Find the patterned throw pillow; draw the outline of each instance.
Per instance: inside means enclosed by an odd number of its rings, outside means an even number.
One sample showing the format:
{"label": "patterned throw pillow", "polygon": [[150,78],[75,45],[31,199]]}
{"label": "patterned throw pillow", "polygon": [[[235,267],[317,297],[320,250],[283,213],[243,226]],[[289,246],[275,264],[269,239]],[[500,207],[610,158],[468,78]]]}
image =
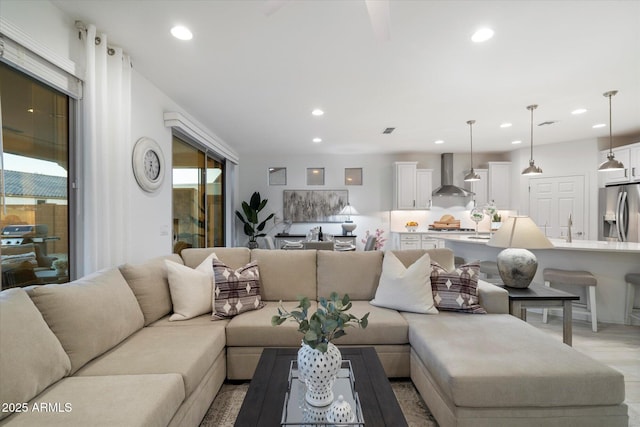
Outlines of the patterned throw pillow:
{"label": "patterned throw pillow", "polygon": [[452,311],[480,314],[486,314],[486,310],[479,305],[479,299],[477,295],[477,288],[479,269],[479,262],[477,261],[462,265],[452,272],[448,272],[441,266],[438,263],[431,261],[431,283],[433,295],[436,306],[439,310]]}
{"label": "patterned throw pillow", "polygon": [[229,267],[216,258],[212,260],[215,279],[214,302],[214,308],[212,320],[218,320],[231,318],[243,312],[259,309],[265,307],[260,295],[259,272],[257,262],[252,262],[236,270]]}

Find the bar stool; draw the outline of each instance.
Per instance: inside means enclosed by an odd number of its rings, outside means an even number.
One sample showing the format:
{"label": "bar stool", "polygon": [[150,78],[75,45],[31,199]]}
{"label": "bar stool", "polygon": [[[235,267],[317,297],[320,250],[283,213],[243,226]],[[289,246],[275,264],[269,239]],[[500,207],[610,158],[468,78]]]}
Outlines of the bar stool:
{"label": "bar stool", "polygon": [[640,320],[640,315],[634,314],[633,311],[633,307],[635,296],[635,288],[636,286],[640,287],[640,273],[629,273],[625,275],[625,280],[627,285],[625,315],[625,324],[630,325],[631,323],[631,318],[635,319]]}
{"label": "bar stool", "polygon": [[[592,328],[593,332],[597,332],[596,290],[597,280],[589,271],[579,271],[565,270],[550,268],[545,268],[543,271],[543,275],[545,286],[550,287],[552,283],[573,285],[586,286],[588,287],[588,293],[587,310],[591,313]],[[548,309],[543,309],[543,323],[547,323]]]}

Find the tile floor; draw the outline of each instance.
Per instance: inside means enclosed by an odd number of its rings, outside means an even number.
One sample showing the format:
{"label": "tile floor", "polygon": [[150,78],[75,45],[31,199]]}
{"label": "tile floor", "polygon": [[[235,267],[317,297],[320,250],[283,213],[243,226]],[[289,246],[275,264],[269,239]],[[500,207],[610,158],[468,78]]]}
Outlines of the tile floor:
{"label": "tile floor", "polygon": [[[628,406],[629,422],[629,427],[640,427],[640,326],[631,326],[603,323],[599,323],[597,333],[592,332],[590,323],[578,320],[573,320],[573,347],[577,350],[618,370],[625,376],[625,385],[626,397],[625,402]],[[526,321],[562,341],[562,318],[558,316],[549,316],[549,324],[542,324],[542,315],[529,310]]]}

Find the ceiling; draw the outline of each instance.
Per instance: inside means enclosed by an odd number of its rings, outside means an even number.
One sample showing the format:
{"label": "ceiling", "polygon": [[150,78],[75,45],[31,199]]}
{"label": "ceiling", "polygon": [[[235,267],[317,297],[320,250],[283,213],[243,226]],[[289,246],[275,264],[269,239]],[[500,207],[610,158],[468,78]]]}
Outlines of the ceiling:
{"label": "ceiling", "polygon": [[[530,142],[530,104],[540,105],[534,112],[534,123],[557,121],[553,124],[534,127],[534,144],[542,144],[608,137],[609,128],[592,129],[593,124],[608,123],[608,100],[601,94],[614,88],[620,92],[613,99],[613,136],[640,135],[640,1],[563,1],[414,1],[390,0],[390,40],[376,38],[364,0],[267,1],[147,0],[52,0],[73,19],[91,23],[108,34],[110,44],[121,46],[131,56],[136,70],[237,151],[297,154],[352,154],[408,152],[466,152],[469,148],[469,119],[477,120],[472,132],[475,152],[500,152],[526,147]],[[479,44],[469,41],[474,30],[487,25],[496,32],[492,40]],[[195,36],[191,41],[178,41],[168,32],[176,23],[188,26]],[[322,118],[310,115],[314,107],[326,111]],[[570,114],[579,107],[589,110],[580,116]],[[280,6],[271,14],[264,12],[269,5]],[[393,134],[381,134],[386,127],[395,127]],[[513,124],[508,128],[499,127],[505,121]],[[314,137],[322,138],[322,143],[312,143]]]}

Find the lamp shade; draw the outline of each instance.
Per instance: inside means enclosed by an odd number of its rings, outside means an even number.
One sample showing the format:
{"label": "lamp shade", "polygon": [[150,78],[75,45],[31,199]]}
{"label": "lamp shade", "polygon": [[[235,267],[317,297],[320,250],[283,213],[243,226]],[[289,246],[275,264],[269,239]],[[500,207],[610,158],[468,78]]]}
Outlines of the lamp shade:
{"label": "lamp shade", "polygon": [[359,215],[359,213],[353,206],[348,203],[347,204],[339,213],[339,215],[345,215],[349,216],[354,215]]}
{"label": "lamp shade", "polygon": [[505,248],[540,249],[544,249],[553,248],[553,244],[548,239],[540,230],[536,224],[527,216],[513,216],[508,218],[506,222],[495,232],[487,244],[489,246]]}

